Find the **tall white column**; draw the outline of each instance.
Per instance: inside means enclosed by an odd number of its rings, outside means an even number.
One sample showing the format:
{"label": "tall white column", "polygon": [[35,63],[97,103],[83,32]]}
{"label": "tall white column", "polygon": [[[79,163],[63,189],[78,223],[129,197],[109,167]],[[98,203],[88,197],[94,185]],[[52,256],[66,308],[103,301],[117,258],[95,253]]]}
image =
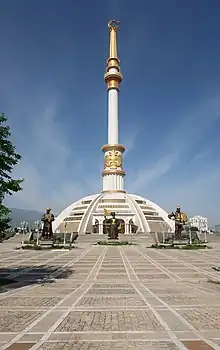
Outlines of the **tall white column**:
{"label": "tall white column", "polygon": [[110,89],[108,92],[108,144],[118,144],[118,90],[116,89]]}
{"label": "tall white column", "polygon": [[103,176],[103,191],[124,191],[124,178],[122,175],[118,174],[107,174]]}
{"label": "tall white column", "polygon": [[118,144],[119,139],[118,120],[119,85],[123,78],[120,69],[119,65],[120,61],[117,55],[117,46],[116,33],[119,27],[119,22],[113,20],[108,23],[110,34],[110,44],[109,57],[107,60],[107,67],[104,79],[107,85],[108,101],[108,144],[102,146],[102,150],[104,153],[104,171],[102,172],[103,180],[103,191],[119,191],[124,192],[124,180],[125,172],[123,171],[122,158],[123,153],[126,148],[122,145]]}

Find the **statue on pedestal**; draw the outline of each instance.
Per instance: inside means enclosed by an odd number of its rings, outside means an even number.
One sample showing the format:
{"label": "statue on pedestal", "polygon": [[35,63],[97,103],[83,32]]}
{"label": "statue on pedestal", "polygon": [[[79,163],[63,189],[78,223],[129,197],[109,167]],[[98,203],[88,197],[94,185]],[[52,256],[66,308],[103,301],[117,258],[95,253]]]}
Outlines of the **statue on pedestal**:
{"label": "statue on pedestal", "polygon": [[169,213],[168,218],[170,219],[174,219],[175,221],[175,234],[174,238],[177,239],[181,239],[181,234],[184,228],[185,223],[188,221],[187,215],[182,212],[181,211],[179,205],[174,213],[173,211],[170,215]]}
{"label": "statue on pedestal", "polygon": [[54,238],[53,237],[52,223],[54,220],[54,216],[51,212],[51,209],[49,208],[47,208],[45,214],[42,215],[41,221],[43,222],[43,226],[42,237],[44,239],[50,240]]}
{"label": "statue on pedestal", "polygon": [[133,220],[131,219],[130,218],[129,225],[130,227],[129,232],[132,233],[137,233],[138,226],[134,224]]}
{"label": "statue on pedestal", "polygon": [[105,214],[103,222],[103,234],[107,234],[109,237],[109,221],[106,216]]}
{"label": "statue on pedestal", "polygon": [[99,223],[98,219],[95,219],[95,222],[93,226],[93,233],[99,233]]}
{"label": "statue on pedestal", "polygon": [[109,227],[109,231],[108,234],[109,239],[118,239],[118,229],[120,225],[120,221],[115,217],[115,212],[112,212],[111,215],[112,216],[109,220],[108,218]]}

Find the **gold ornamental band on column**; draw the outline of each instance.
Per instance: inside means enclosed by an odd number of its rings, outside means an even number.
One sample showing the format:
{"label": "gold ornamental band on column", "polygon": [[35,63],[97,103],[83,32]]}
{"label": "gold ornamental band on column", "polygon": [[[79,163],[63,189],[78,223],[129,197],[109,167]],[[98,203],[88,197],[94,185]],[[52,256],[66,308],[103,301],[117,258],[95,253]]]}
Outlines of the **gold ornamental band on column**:
{"label": "gold ornamental band on column", "polygon": [[108,80],[107,85],[107,92],[112,89],[114,89],[118,91],[119,93],[120,89],[120,83],[119,81],[115,79],[110,79],[112,80]]}
{"label": "gold ornamental band on column", "polygon": [[115,173],[123,175],[124,173],[122,169],[122,155],[125,150],[125,148],[123,145],[119,144],[107,144],[102,146],[102,150],[105,154],[104,161],[104,174],[107,174],[108,171],[110,175],[111,174]]}
{"label": "gold ornamental band on column", "polygon": [[112,174],[116,175],[120,175],[124,177],[126,174],[123,170],[117,169],[107,169],[102,172],[102,176],[108,175],[112,175]]}
{"label": "gold ornamental band on column", "polygon": [[120,68],[119,66],[120,62],[119,58],[113,58],[109,57],[106,62],[107,66],[108,69],[115,68],[116,68],[119,72]]}
{"label": "gold ornamental band on column", "polygon": [[119,86],[122,79],[123,78],[121,73],[119,72],[111,72],[107,71],[104,76],[104,79],[107,85],[107,89],[110,90],[108,89],[114,88],[119,90]]}
{"label": "gold ornamental band on column", "polygon": [[125,149],[125,146],[121,144],[106,144],[102,146],[101,149],[104,152],[110,151],[112,150],[116,150],[122,153],[124,153]]}
{"label": "gold ornamental band on column", "polygon": [[117,193],[115,192],[119,193],[117,192],[122,193],[126,193],[126,191],[124,190],[103,190],[102,193]]}

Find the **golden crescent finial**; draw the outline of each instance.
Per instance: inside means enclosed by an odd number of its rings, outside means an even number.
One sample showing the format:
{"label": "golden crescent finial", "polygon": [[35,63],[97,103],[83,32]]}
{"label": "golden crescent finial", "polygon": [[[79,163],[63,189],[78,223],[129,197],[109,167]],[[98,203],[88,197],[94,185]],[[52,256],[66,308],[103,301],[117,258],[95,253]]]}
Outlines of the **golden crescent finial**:
{"label": "golden crescent finial", "polygon": [[114,29],[115,30],[119,29],[119,26],[120,22],[115,20],[110,20],[108,23],[108,28],[110,29]]}

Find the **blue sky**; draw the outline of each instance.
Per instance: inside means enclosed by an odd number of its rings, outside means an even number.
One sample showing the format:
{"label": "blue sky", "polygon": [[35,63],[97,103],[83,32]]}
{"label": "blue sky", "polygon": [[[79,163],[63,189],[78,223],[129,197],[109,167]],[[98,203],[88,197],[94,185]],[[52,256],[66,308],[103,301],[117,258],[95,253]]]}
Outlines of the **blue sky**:
{"label": "blue sky", "polygon": [[75,0],[40,0],[36,1],[22,0],[0,0],[1,15],[0,94],[0,110],[8,116],[12,131],[12,138],[23,158],[15,170],[15,176],[25,178],[24,191],[6,200],[11,207],[43,210],[48,205],[56,212],[83,196],[101,191],[101,173],[103,166],[103,155],[99,148],[107,141],[107,97],[103,77],[108,50],[108,36],[107,23],[109,19],[120,20],[121,26],[118,37],[121,70],[124,76],[120,94],[120,142],[127,146],[123,167],[127,171],[126,184],[127,191],[142,195],[154,201],[169,211],[180,205],[188,215],[208,215],[211,224],[220,222],[219,212],[220,194],[219,186],[220,180],[220,48],[219,44],[220,22],[220,2],[216,0],[180,0],[140,0],[136,2],[128,0],[95,1]]}

